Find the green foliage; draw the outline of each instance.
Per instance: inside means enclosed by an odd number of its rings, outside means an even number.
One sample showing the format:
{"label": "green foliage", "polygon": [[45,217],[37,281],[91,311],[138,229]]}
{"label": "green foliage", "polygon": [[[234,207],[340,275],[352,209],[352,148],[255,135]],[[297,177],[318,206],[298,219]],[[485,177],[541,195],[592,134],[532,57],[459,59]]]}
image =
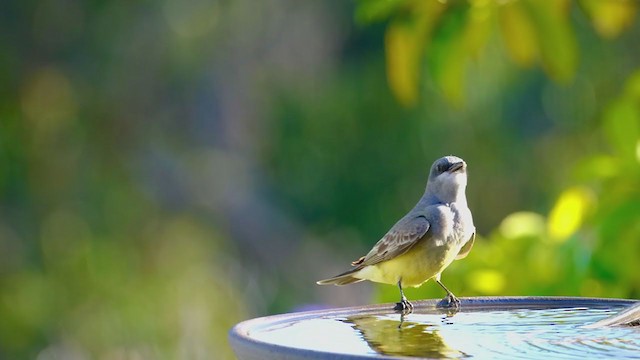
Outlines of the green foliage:
{"label": "green foliage", "polygon": [[[573,185],[562,192],[547,216],[531,212],[517,212],[507,216],[496,229],[486,237],[477,241],[471,254],[463,261],[454,264],[445,273],[444,280],[448,287],[457,289],[466,296],[479,295],[517,295],[522,294],[636,298],[640,297],[640,275],[633,265],[640,255],[640,145],[640,113],[640,71],[630,76],[621,95],[612,102],[602,116],[601,126],[595,132],[601,134],[611,150],[606,153],[587,154],[570,165]],[[417,290],[407,291],[408,295],[419,297],[442,297],[442,290],[434,283]],[[379,288],[378,301],[395,301],[398,292],[391,288]]]}
{"label": "green foliage", "polygon": [[[565,180],[557,185],[564,187],[546,216],[533,212],[517,212],[506,217],[498,228],[475,246],[474,255],[449,269],[450,287],[464,289],[467,295],[528,294],[555,294],[595,296],[639,296],[640,280],[630,266],[640,254],[638,242],[640,218],[638,199],[640,160],[640,125],[639,74],[630,75],[621,96],[608,100],[596,128],[573,125],[589,138],[589,147],[578,154],[548,160],[552,166],[540,171],[560,174]],[[446,101],[460,108],[485,80],[469,72],[487,68],[483,63],[496,50],[505,53],[517,66],[529,68],[538,63],[550,78],[559,83],[575,87],[576,73],[582,68],[588,68],[593,55],[593,41],[588,41],[580,59],[580,36],[584,36],[584,29],[578,30],[576,19],[587,19],[597,34],[606,39],[617,38],[634,23],[638,3],[633,1],[564,0],[560,1],[539,1],[527,0],[505,1],[482,0],[474,1],[403,1],[363,0],[358,2],[356,17],[362,24],[387,20],[385,47],[389,87],[401,105],[412,107],[433,94],[425,93],[423,84],[434,83]],[[563,102],[550,95],[546,107],[559,122],[572,122],[580,109],[563,113],[553,109],[569,109],[577,103],[587,107],[589,102],[566,97]],[[442,291],[435,285],[417,291],[424,296],[438,296]],[[380,299],[391,301],[397,296],[395,289],[383,288]],[[565,152],[573,150],[570,142],[562,146],[558,143],[554,149]],[[557,171],[558,162],[562,163],[561,168],[570,170]],[[554,93],[566,93],[566,89]],[[606,147],[596,145],[605,142]]]}
{"label": "green foliage", "polygon": [[[5,268],[0,284],[3,290],[0,304],[0,335],[3,353],[18,357],[33,357],[38,350],[51,356],[114,357],[174,358],[193,357],[199,353],[219,354],[223,358],[233,357],[225,341],[227,329],[240,319],[246,311],[236,299],[240,296],[226,277],[217,275],[225,272],[225,260],[216,256],[217,236],[204,226],[185,216],[163,216],[159,223],[138,223],[142,228],[122,231],[96,234],[82,216],[68,209],[60,209],[47,216],[42,226],[40,240],[41,266],[25,265],[12,269]],[[19,241],[4,233],[2,245],[6,248],[9,241]]]}
{"label": "green foliage", "polygon": [[617,36],[633,21],[637,6],[633,1],[599,0],[577,1],[568,0],[546,1],[524,0],[509,1],[489,0],[461,1],[411,0],[398,1],[379,0],[360,0],[356,12],[356,19],[363,24],[389,19],[385,41],[389,84],[398,101],[407,106],[415,105],[420,96],[419,83],[423,59],[427,58],[429,73],[449,101],[458,105],[463,103],[466,74],[468,62],[480,56],[486,47],[487,41],[496,29],[500,34],[506,51],[516,64],[527,67],[539,62],[550,77],[559,82],[566,83],[573,79],[578,66],[578,46],[571,19],[574,4],[585,11],[600,35],[610,38]]}

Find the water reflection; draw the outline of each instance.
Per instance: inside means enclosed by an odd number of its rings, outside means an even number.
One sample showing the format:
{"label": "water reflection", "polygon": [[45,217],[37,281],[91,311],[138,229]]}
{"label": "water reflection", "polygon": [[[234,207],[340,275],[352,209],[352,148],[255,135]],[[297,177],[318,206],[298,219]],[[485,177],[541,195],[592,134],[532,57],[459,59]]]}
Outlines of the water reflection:
{"label": "water reflection", "polygon": [[442,337],[438,329],[442,323],[448,323],[450,315],[443,315],[441,324],[425,322],[408,321],[405,314],[397,314],[397,321],[390,316],[368,315],[347,317],[343,322],[350,324],[371,349],[380,354],[387,355],[398,355],[414,357],[441,358],[459,358],[468,357],[468,355],[449,346]]}
{"label": "water reflection", "polygon": [[387,356],[392,357],[457,359],[471,357],[510,360],[516,358],[539,359],[543,358],[580,360],[589,359],[640,359],[640,327],[600,327],[588,330],[583,325],[593,323],[619,311],[619,306],[608,307],[532,308],[527,307],[473,310],[463,310],[454,314],[447,314],[435,309],[423,308],[406,315],[386,311],[356,312],[336,314],[329,313],[293,314],[286,318],[279,317],[272,323],[262,323],[251,331],[251,337],[264,343],[317,352],[327,353],[329,358],[338,354],[347,354],[356,357]]}

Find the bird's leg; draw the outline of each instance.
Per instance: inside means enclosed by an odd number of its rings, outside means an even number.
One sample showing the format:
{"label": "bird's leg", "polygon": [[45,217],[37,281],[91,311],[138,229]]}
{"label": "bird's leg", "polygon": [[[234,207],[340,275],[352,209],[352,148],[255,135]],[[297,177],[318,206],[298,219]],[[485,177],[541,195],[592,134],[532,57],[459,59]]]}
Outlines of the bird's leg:
{"label": "bird's leg", "polygon": [[413,309],[413,305],[408,301],[403,292],[401,281],[401,279],[397,282],[400,291],[401,297],[401,298],[400,302],[396,303],[394,310],[402,311],[404,313],[411,313]]}
{"label": "bird's leg", "polygon": [[402,329],[403,322],[404,324],[404,319],[407,314],[408,313],[402,312],[400,314],[400,323],[399,321],[398,329],[402,330],[400,329]]}
{"label": "bird's leg", "polygon": [[447,296],[438,303],[438,307],[454,308],[457,309],[460,307],[460,300],[441,282],[439,276],[435,278],[435,281],[447,292]]}

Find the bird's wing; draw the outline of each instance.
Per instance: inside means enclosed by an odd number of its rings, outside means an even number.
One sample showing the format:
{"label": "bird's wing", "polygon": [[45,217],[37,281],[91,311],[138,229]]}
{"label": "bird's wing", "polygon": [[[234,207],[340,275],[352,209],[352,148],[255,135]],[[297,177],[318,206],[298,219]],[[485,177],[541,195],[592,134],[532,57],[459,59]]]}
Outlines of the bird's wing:
{"label": "bird's wing", "polygon": [[472,248],[475,240],[476,235],[475,230],[470,237],[464,245],[463,245],[458,254],[455,258],[455,260],[463,259],[464,258],[468,255]]}
{"label": "bird's wing", "polygon": [[352,263],[352,265],[361,267],[378,264],[383,261],[389,260],[403,254],[407,251],[423,237],[427,232],[430,226],[428,220],[423,216],[417,216],[397,224],[377,243],[367,255]]}

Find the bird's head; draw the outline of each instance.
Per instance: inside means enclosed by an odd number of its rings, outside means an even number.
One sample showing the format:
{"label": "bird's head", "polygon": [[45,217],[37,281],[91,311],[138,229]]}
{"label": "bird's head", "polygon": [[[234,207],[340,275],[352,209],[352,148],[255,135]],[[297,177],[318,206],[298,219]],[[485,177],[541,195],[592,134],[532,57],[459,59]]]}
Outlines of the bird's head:
{"label": "bird's head", "polygon": [[430,173],[427,185],[426,191],[442,202],[448,203],[465,199],[465,190],[467,183],[467,165],[461,158],[454,156],[445,156],[435,161],[431,167]]}

